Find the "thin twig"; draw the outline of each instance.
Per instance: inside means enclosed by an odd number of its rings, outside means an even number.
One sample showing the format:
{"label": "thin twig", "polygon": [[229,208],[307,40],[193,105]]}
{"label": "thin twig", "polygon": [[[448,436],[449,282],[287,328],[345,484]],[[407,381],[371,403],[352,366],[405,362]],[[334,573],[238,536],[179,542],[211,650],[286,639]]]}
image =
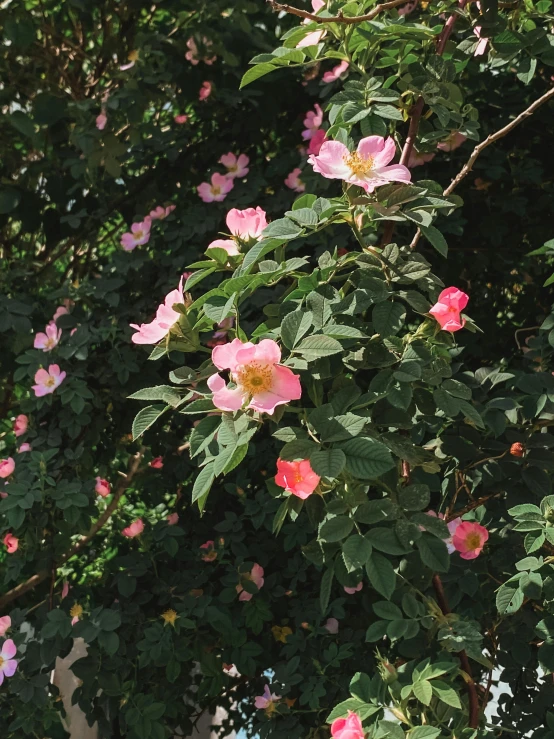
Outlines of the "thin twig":
{"label": "thin twig", "polygon": [[340,23],[350,25],[372,20],[380,13],[406,3],[409,0],[391,0],[387,2],[379,4],[371,11],[367,14],[360,16],[343,16],[340,12],[337,16],[327,17],[323,17],[300,9],[289,5],[280,3],[275,0],[266,0],[274,11],[281,11],[290,14],[318,23]]}
{"label": "thin twig", "polygon": [[482,497],[474,501],[463,508],[459,510],[445,516],[445,520],[447,523],[466,514],[467,513],[479,507],[489,500],[500,497],[505,493],[499,492],[493,494]]}

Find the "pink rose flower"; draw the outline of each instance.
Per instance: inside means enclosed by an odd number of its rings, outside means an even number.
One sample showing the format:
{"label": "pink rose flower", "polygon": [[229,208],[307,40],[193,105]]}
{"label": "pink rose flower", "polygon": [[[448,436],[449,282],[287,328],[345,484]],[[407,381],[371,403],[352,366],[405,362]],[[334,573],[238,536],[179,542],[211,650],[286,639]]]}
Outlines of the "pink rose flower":
{"label": "pink rose flower", "polygon": [[55,391],[61,384],[67,376],[65,371],[60,371],[60,367],[56,364],[50,364],[47,371],[42,368],[37,371],[34,378],[36,384],[32,386],[34,392],[36,397],[42,397]]}
{"label": "pink rose flower", "polygon": [[359,582],[355,587],[344,587],[344,591],[348,594],[351,595],[362,590],[363,586],[363,582]]}
{"label": "pink rose flower", "polygon": [[205,552],[202,556],[202,560],[207,562],[211,562],[217,560],[217,553],[215,550],[215,544],[213,540],[208,540],[203,544],[198,547],[202,550],[205,550]]}
{"label": "pink rose flower", "polygon": [[207,249],[214,248],[219,248],[225,250],[229,256],[236,256],[240,254],[237,243],[231,239],[216,239],[208,245]]}
{"label": "pink rose flower", "polygon": [[188,115],[183,114],[179,114],[174,116],[174,122],[180,125],[186,123],[188,119]]}
{"label": "pink rose flower", "polygon": [[58,329],[55,322],[51,321],[46,327],[44,333],[40,332],[35,335],[34,342],[34,348],[41,349],[45,352],[48,352],[55,348],[60,341],[62,333],[61,329]]}
{"label": "pink rose flower", "polygon": [[[216,56],[208,57],[201,57],[198,50],[196,43],[193,37],[188,39],[186,46],[189,50],[185,53],[185,58],[195,66],[201,61],[208,65],[212,65],[216,58]],[[211,53],[211,48],[212,44],[206,37],[202,37],[201,41],[208,53]]]}
{"label": "pink rose flower", "polygon": [[347,719],[343,718],[336,719],[331,725],[331,735],[333,739],[365,739],[366,734],[363,729],[361,721],[358,715],[352,711],[348,711]]}
{"label": "pink rose flower", "polygon": [[[240,578],[249,580],[253,582],[260,591],[264,584],[264,569],[258,564],[254,564],[250,573],[242,574]],[[253,595],[244,590],[242,584],[237,584],[236,589],[237,593],[239,593],[239,601],[250,601]]]}
{"label": "pink rose flower", "polygon": [[174,512],[169,514],[168,513],[167,520],[168,525],[172,526],[177,524],[179,520],[179,516],[178,513]]}
{"label": "pink rose flower", "polygon": [[322,129],[318,129],[320,130],[315,131],[309,143],[307,151],[308,155],[318,155],[321,149],[321,146],[327,141],[326,132]]}
{"label": "pink rose flower", "polygon": [[486,52],[489,40],[488,38],[481,38],[481,26],[475,26],[473,30],[474,34],[476,35],[479,40],[477,44],[476,48],[473,54],[474,57],[480,56],[485,54]]}
{"label": "pink rose flower", "polygon": [[199,100],[204,101],[208,99],[212,92],[212,83],[209,81],[204,81],[200,89],[199,94]]}
{"label": "pink rose flower", "polygon": [[102,497],[106,497],[110,494],[111,490],[111,486],[109,482],[101,477],[96,476],[95,492]]}
{"label": "pink rose flower", "polygon": [[8,458],[0,460],[0,478],[4,479],[10,476],[14,472],[15,468],[15,463],[14,458],[10,457]]}
{"label": "pink rose flower", "polygon": [[[461,518],[457,517],[457,518],[447,523],[447,526],[451,536],[444,540],[448,550],[449,554],[452,554],[455,550],[452,540],[453,535],[456,529],[462,522]],[[437,514],[434,510],[430,510],[426,512],[426,516],[427,515],[444,520],[444,514],[442,513]],[[420,526],[420,530],[424,531],[424,527]]]}
{"label": "pink rose flower", "polygon": [[22,453],[32,451],[32,446],[28,443],[26,442],[21,444],[18,450],[18,453]]}
{"label": "pink rose flower", "polygon": [[70,590],[70,586],[67,580],[64,580],[62,588],[61,596],[61,600],[63,600],[68,595]]}
{"label": "pink rose flower", "polygon": [[407,165],[410,169],[411,168],[422,165],[431,161],[435,157],[435,153],[422,153],[418,152],[414,147],[410,154],[410,156]]}
{"label": "pink rose flower", "polygon": [[302,180],[300,179],[300,175],[302,171],[300,168],[295,168],[289,173],[284,181],[285,185],[296,192],[300,193],[305,191],[306,187]]}
{"label": "pink rose flower", "polygon": [[309,111],[306,115],[306,117],[303,122],[307,129],[302,132],[302,138],[305,140],[310,140],[314,135],[317,129],[319,129],[323,121],[323,111],[317,102],[314,107],[315,111]]}
{"label": "pink rose flower", "polygon": [[248,166],[249,162],[249,157],[244,154],[240,154],[237,156],[230,151],[228,154],[222,155],[218,162],[227,168],[227,178],[240,178],[244,177],[248,174],[249,170]]}
{"label": "pink rose flower", "polygon": [[416,8],[417,4],[417,0],[414,0],[414,2],[409,2],[405,5],[398,9],[398,14],[401,16],[410,14]]}
{"label": "pink rose flower", "polygon": [[468,560],[475,559],[481,552],[485,544],[489,537],[489,533],[485,527],[477,523],[471,522],[463,522],[456,527],[452,539],[454,548],[460,553],[461,558]]}
{"label": "pink rose flower", "polygon": [[247,402],[247,408],[272,415],[277,406],[301,398],[300,378],[290,369],[279,364],[281,357],[280,348],[274,340],[263,339],[256,346],[250,342],[244,343],[236,338],[231,343],[215,347],[212,352],[212,361],[219,370],[230,370],[230,378],[234,384],[234,388],[228,388],[225,381],[217,372],[208,379],[208,386],[214,392],[213,399],[214,405],[222,410],[237,411]]}
{"label": "pink rose flower", "polygon": [[460,313],[468,304],[469,298],[467,294],[455,287],[449,287],[442,291],[439,296],[437,303],[428,311],[438,322],[442,330],[453,332],[460,330],[465,324],[465,319],[461,318]]}
{"label": "pink rose flower", "polygon": [[168,334],[173,326],[179,319],[181,314],[173,308],[175,304],[184,305],[183,285],[183,278],[181,278],[178,288],[167,294],[163,303],[159,305],[155,317],[152,322],[140,325],[134,324],[129,325],[137,331],[131,338],[132,342],[138,344],[156,344]]}
{"label": "pink rose flower", "polygon": [[128,538],[134,538],[138,536],[144,531],[144,525],[143,520],[139,518],[134,521],[127,527],[122,530],[122,535]]}
{"label": "pink rose flower", "polygon": [[17,651],[15,644],[10,638],[3,643],[0,653],[0,685],[2,685],[5,677],[12,677],[17,669],[18,661],[14,659]]}
{"label": "pink rose flower", "polygon": [[51,321],[56,322],[58,318],[62,315],[65,315],[69,313],[69,311],[67,307],[63,306],[59,306],[56,310]]}
{"label": "pink rose flower", "polygon": [[123,234],[120,241],[122,248],[127,251],[132,251],[138,246],[148,243],[150,237],[151,221],[146,219],[143,222],[133,223],[131,227],[131,231]]}
{"label": "pink rose flower", "polygon": [[287,461],[279,458],[277,461],[277,466],[278,472],[275,478],[275,483],[284,488],[288,492],[304,500],[311,495],[317,487],[321,478],[312,469],[309,460],[293,461]]}
{"label": "pink rose flower", "polygon": [[271,709],[274,703],[280,700],[281,696],[276,695],[271,693],[268,685],[266,684],[262,695],[255,697],[254,703],[256,708],[260,710],[264,710]]}
{"label": "pink rose flower", "polygon": [[6,633],[11,626],[11,617],[9,616],[3,616],[5,617],[0,617],[0,637],[4,637]]}
{"label": "pink rose flower", "polygon": [[367,193],[371,193],[378,187],[393,182],[411,183],[411,173],[404,165],[396,165],[386,166],[394,158],[396,149],[394,141],[391,137],[385,139],[379,136],[370,136],[360,140],[356,152],[350,152],[344,144],[338,141],[326,141],[321,147],[319,155],[309,157],[308,162],[313,165],[314,171],[329,179],[340,179],[363,188]]}
{"label": "pink rose flower", "polygon": [[24,414],[20,414],[15,418],[13,428],[16,438],[26,433],[28,426],[28,417]]}
{"label": "pink rose flower", "polygon": [[445,141],[441,142],[437,145],[437,148],[443,151],[448,152],[452,151],[460,147],[466,140],[467,136],[463,134],[458,131],[453,131],[450,135]]}
{"label": "pink rose flower", "polygon": [[317,45],[327,33],[323,30],[317,30],[307,34],[301,41],[297,43],[296,48],[303,48]]}
{"label": "pink rose flower", "polygon": [[339,622],[337,619],[333,618],[329,618],[325,624],[324,627],[330,634],[337,634],[339,629]]}
{"label": "pink rose flower", "polygon": [[341,62],[331,70],[324,73],[322,79],[323,83],[331,83],[338,80],[343,75],[348,71],[349,67],[349,63],[345,60]]}
{"label": "pink rose flower", "polygon": [[158,456],[151,461],[149,465],[151,468],[158,469],[162,469],[164,465],[162,456]]}
{"label": "pink rose flower", "polygon": [[107,117],[103,111],[101,114],[97,116],[96,121],[96,128],[101,131],[104,130],[105,127],[107,123]]}
{"label": "pink rose flower", "polygon": [[229,192],[233,189],[234,185],[233,177],[232,179],[218,173],[214,173],[211,178],[211,184],[207,182],[202,183],[197,187],[197,191],[203,202],[220,202],[224,200]]}
{"label": "pink rose flower", "polygon": [[175,210],[176,206],[174,205],[170,205],[164,208],[163,206],[158,206],[149,213],[149,217],[152,221],[157,219],[162,220],[166,218],[169,214]]}
{"label": "pink rose flower", "polygon": [[242,240],[247,241],[251,239],[258,239],[267,225],[266,212],[259,206],[255,208],[248,208],[244,210],[231,209],[226,216],[226,224],[231,234],[236,237]]}
{"label": "pink rose flower", "polygon": [[6,547],[9,554],[15,553],[18,549],[19,542],[18,538],[14,536],[11,532],[5,534],[3,539],[3,543]]}

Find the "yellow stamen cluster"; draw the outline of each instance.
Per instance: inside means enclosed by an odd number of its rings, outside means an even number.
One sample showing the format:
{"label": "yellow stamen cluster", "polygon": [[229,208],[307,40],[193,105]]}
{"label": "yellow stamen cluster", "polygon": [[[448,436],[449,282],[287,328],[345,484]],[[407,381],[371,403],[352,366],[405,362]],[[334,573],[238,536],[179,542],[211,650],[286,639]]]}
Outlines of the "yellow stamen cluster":
{"label": "yellow stamen cluster", "polygon": [[163,614],[162,612],[161,617],[164,621],[164,625],[170,624],[168,625],[174,626],[176,621],[179,617],[176,611],[172,609],[168,609]]}
{"label": "yellow stamen cluster", "polygon": [[236,383],[250,395],[254,395],[271,390],[273,382],[273,365],[265,365],[257,362],[253,362],[238,369],[236,373]]}
{"label": "yellow stamen cluster", "polygon": [[74,604],[70,610],[70,616],[73,618],[79,618],[82,616],[83,612],[83,607],[79,604]]}
{"label": "yellow stamen cluster", "polygon": [[475,549],[481,547],[481,539],[478,533],[470,533],[466,538],[466,544],[469,549]]}
{"label": "yellow stamen cluster", "polygon": [[372,170],[374,162],[373,157],[363,157],[359,152],[353,152],[344,157],[345,164],[351,169],[352,173],[358,177],[362,177],[367,174]]}

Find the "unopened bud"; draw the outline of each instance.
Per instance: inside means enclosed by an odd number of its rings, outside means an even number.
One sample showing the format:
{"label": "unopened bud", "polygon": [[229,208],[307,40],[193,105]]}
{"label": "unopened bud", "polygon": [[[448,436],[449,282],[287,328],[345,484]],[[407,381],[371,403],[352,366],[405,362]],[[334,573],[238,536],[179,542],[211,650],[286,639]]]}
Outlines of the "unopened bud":
{"label": "unopened bud", "polygon": [[515,457],[523,457],[525,453],[525,447],[522,443],[518,442],[511,444],[510,450],[510,454]]}

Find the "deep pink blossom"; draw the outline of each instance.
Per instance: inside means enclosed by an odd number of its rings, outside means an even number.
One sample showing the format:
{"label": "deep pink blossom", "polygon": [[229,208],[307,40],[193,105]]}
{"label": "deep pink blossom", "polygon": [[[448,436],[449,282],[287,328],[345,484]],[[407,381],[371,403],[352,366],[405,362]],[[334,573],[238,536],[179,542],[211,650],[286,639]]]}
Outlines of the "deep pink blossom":
{"label": "deep pink blossom", "polygon": [[366,192],[371,193],[378,187],[393,182],[400,182],[409,183],[411,179],[410,171],[401,164],[386,166],[394,158],[396,149],[394,141],[391,137],[385,139],[379,136],[370,136],[360,140],[356,152],[350,152],[344,144],[338,141],[328,141],[323,144],[318,156],[311,155],[308,160],[316,172],[329,179],[340,179],[363,188]]}
{"label": "deep pink blossom", "polygon": [[154,469],[162,469],[164,465],[162,456],[156,456],[149,464],[149,466]]}
{"label": "deep pink blossom", "polygon": [[264,210],[259,206],[255,208],[248,208],[244,210],[231,209],[226,216],[226,224],[231,234],[236,237],[242,240],[247,241],[251,239],[258,239],[267,225],[266,214]]}
{"label": "deep pink blossom", "polygon": [[11,532],[7,532],[3,539],[3,543],[6,547],[9,554],[15,553],[18,549],[19,543],[19,539],[12,534]]}
{"label": "deep pink blossom", "polygon": [[277,468],[278,472],[275,478],[275,483],[284,488],[288,492],[304,500],[311,495],[317,487],[321,478],[313,470],[310,464],[309,460],[293,461],[284,460],[279,458],[277,461]]}
{"label": "deep pink blossom", "polygon": [[465,319],[461,318],[460,312],[467,306],[469,299],[467,294],[455,287],[449,287],[442,291],[439,296],[437,302],[429,311],[438,322],[442,330],[453,332],[460,330],[465,324]]}
{"label": "deep pink blossom", "polygon": [[26,442],[21,444],[18,450],[18,453],[23,453],[27,452],[32,451],[32,446],[28,443]]}
{"label": "deep pink blossom", "polygon": [[460,553],[460,557],[466,560],[474,559],[481,553],[484,546],[489,537],[489,533],[485,527],[475,522],[463,522],[457,526],[452,538],[454,548]]}
{"label": "deep pink blossom", "polygon": [[13,640],[9,639],[4,642],[0,651],[0,685],[2,685],[4,678],[13,676],[17,668],[18,662],[17,660],[13,659],[16,655],[17,649]]}
{"label": "deep pink blossom", "polygon": [[127,251],[132,251],[138,246],[148,243],[150,236],[151,223],[150,219],[146,219],[142,222],[131,224],[131,231],[123,234],[120,241],[122,247]]}
{"label": "deep pink blossom", "polygon": [[174,115],[174,122],[180,125],[186,123],[188,119],[188,115],[184,114]]}
{"label": "deep pink blossom", "polygon": [[28,417],[24,414],[19,414],[14,421],[13,429],[16,437],[18,437],[26,433],[28,426]]}
{"label": "deep pink blossom", "polygon": [[[254,564],[250,573],[244,573],[240,575],[243,580],[249,580],[253,582],[260,591],[264,584],[264,569],[258,564]],[[237,593],[239,593],[239,601],[249,601],[253,596],[245,590],[241,584],[237,584],[236,589]]]}
{"label": "deep pink blossom", "polygon": [[103,112],[97,116],[96,121],[96,128],[101,131],[104,130],[108,120],[106,114]]}
{"label": "deep pink blossom", "polygon": [[348,61],[344,60],[336,66],[331,70],[328,71],[323,74],[322,81],[325,83],[331,83],[339,79],[348,71],[349,67]]}
{"label": "deep pink blossom", "polygon": [[296,192],[301,193],[305,191],[306,187],[300,177],[302,170],[299,168],[295,168],[289,173],[284,181],[285,185]]}
{"label": "deep pink blossom", "polygon": [[137,344],[156,344],[168,334],[179,319],[181,314],[174,309],[174,305],[179,305],[184,304],[183,285],[183,278],[181,278],[178,288],[167,294],[163,303],[159,305],[155,317],[152,322],[140,325],[134,324],[129,325],[138,331],[132,335],[132,341]]}
{"label": "deep pink blossom", "polygon": [[363,586],[363,582],[359,582],[355,587],[350,587],[344,586],[344,590],[347,594],[351,595],[362,590]]}
{"label": "deep pink blossom", "polygon": [[208,245],[207,249],[215,248],[224,249],[229,256],[236,256],[240,254],[237,243],[232,239],[216,239]]}
{"label": "deep pink blossom", "polygon": [[169,214],[175,210],[176,206],[174,205],[170,205],[164,208],[163,206],[158,206],[149,213],[150,220],[155,220],[157,219],[162,220],[166,218]]}
{"label": "deep pink blossom", "polygon": [[4,617],[0,617],[0,637],[4,637],[7,631],[8,631],[11,626],[11,617],[9,616],[2,616]]}
{"label": "deep pink blossom", "polygon": [[244,177],[248,174],[249,170],[248,166],[249,162],[249,157],[244,154],[239,154],[238,156],[231,152],[224,155],[219,159],[219,163],[226,167],[227,171],[226,176],[229,178],[240,178]]}
{"label": "deep pink blossom", "polygon": [[222,410],[235,411],[241,409],[246,402],[246,407],[264,413],[272,414],[277,406],[301,398],[301,388],[299,376],[280,364],[281,352],[276,342],[265,338],[256,345],[249,342],[244,343],[236,338],[230,343],[215,347],[212,352],[212,361],[219,370],[230,370],[230,378],[234,384],[234,388],[228,387],[224,379],[217,373],[208,378],[208,386],[214,392],[213,399],[214,405]]}
{"label": "deep pink blossom", "polygon": [[306,116],[303,122],[306,128],[302,133],[302,138],[305,140],[310,140],[323,123],[323,111],[317,102],[314,107],[314,111],[309,111]]}
{"label": "deep pink blossom", "polygon": [[268,685],[266,684],[262,695],[255,698],[254,704],[257,709],[271,712],[273,708],[273,704],[280,700],[281,696],[271,693]]}
{"label": "deep pink blossom", "polygon": [[36,384],[32,386],[34,392],[36,397],[42,397],[55,391],[61,384],[67,376],[65,371],[60,371],[60,367],[56,364],[50,364],[47,370],[42,368],[37,371],[34,378]]}
{"label": "deep pink blossom", "polygon": [[307,151],[308,155],[318,155],[320,151],[323,144],[327,140],[326,133],[323,129],[318,129],[320,130],[315,131],[309,143]]}
{"label": "deep pink blossom", "polygon": [[426,153],[418,152],[414,147],[410,154],[410,156],[407,165],[410,169],[411,168],[422,165],[431,161],[435,157],[435,153]]}
{"label": "deep pink blossom", "polygon": [[95,492],[102,497],[106,497],[110,495],[111,491],[111,485],[107,480],[97,476],[96,479]]}
{"label": "deep pink blossom", "polygon": [[40,332],[35,335],[34,342],[34,348],[43,350],[44,352],[48,352],[55,348],[61,339],[62,330],[58,329],[55,322],[51,321],[46,327],[44,333]]}
{"label": "deep pink blossom", "polygon": [[331,735],[333,739],[365,739],[366,734],[365,734],[359,715],[349,710],[347,718],[340,718],[335,720],[331,725]]}
{"label": "deep pink blossom", "polygon": [[212,92],[212,83],[209,81],[204,81],[199,91],[199,100],[204,101],[208,99]]}
{"label": "deep pink blossom", "polygon": [[139,518],[134,520],[130,525],[122,530],[122,535],[129,538],[133,538],[138,536],[144,531],[144,525],[143,520]]}
{"label": "deep pink blossom", "polygon": [[443,151],[448,152],[452,151],[456,149],[462,145],[466,140],[467,136],[458,131],[453,131],[445,141],[441,142],[437,146],[437,148]]}
{"label": "deep pink blossom", "polygon": [[331,634],[337,634],[339,629],[339,621],[335,618],[332,618],[332,617],[328,619],[324,625],[324,628]]}
{"label": "deep pink blossom", "polygon": [[168,513],[167,520],[168,525],[172,526],[177,524],[179,520],[179,516],[178,513],[174,512],[169,514]]}
{"label": "deep pink blossom", "polygon": [[205,182],[200,184],[197,188],[198,193],[203,202],[220,202],[224,200],[229,192],[233,189],[234,185],[233,177],[232,179],[218,173],[214,173],[211,178],[211,183]]}
{"label": "deep pink blossom", "polygon": [[14,472],[15,468],[15,462],[13,458],[9,457],[10,458],[0,459],[0,478],[4,479],[10,476]]}

